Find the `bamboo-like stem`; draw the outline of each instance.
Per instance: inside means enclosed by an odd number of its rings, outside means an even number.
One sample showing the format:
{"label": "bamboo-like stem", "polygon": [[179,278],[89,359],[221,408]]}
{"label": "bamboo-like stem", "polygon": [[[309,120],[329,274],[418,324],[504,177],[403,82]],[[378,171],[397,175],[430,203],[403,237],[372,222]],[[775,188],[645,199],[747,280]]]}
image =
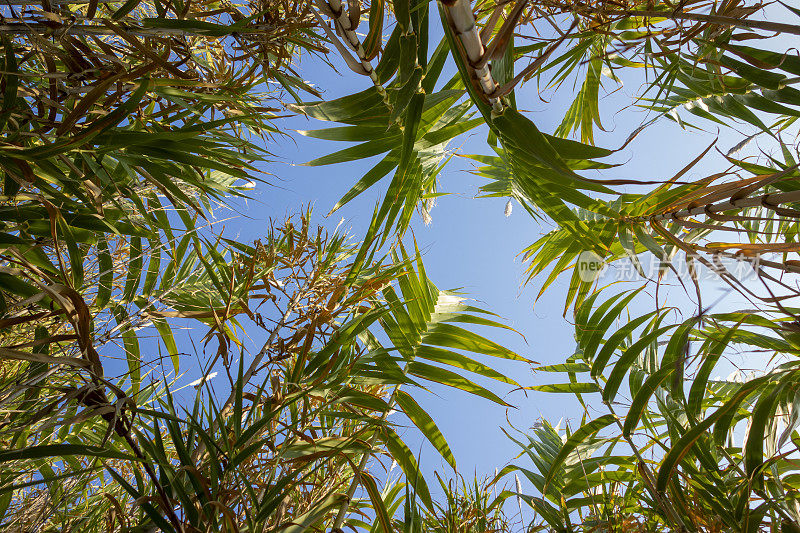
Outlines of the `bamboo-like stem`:
{"label": "bamboo-like stem", "polygon": [[763,266],[772,268],[783,271],[797,274],[800,273],[800,266],[772,261],[764,259],[759,256],[756,258],[743,258],[739,255],[733,252],[721,251],[713,251],[712,253],[733,259],[748,261],[752,263],[754,267],[756,266]]}
{"label": "bamboo-like stem", "polygon": [[[680,221],[685,218],[696,215],[704,215],[711,216],[722,212],[760,206],[775,210],[780,208],[781,204],[800,202],[800,191],[791,191],[780,193],[769,193],[753,197],[733,198],[714,204],[707,204],[699,206],[694,206],[679,210],[648,217],[639,217],[640,221],[648,220],[654,223],[656,228],[661,227],[659,222],[669,220]],[[794,264],[771,261],[759,256],[754,264],[792,273],[800,273],[800,266]],[[717,250],[706,247],[694,247],[694,250],[684,250],[695,254],[697,250],[702,250],[708,253],[737,259],[741,259],[740,255],[722,250]],[[661,234],[678,246],[682,247],[681,243],[667,231],[661,230]],[[713,270],[712,265],[703,259],[704,265]]]}
{"label": "bamboo-like stem", "polygon": [[[493,78],[487,64],[488,62],[487,51],[484,44],[488,36],[484,35],[482,39],[478,32],[474,14],[469,0],[442,0],[448,14],[451,26],[463,46],[466,62],[476,78],[481,89],[491,105],[494,112],[502,112],[503,104],[500,97],[517,83],[518,79],[503,91],[498,91],[498,85]],[[684,12],[679,10],[671,12],[663,12],[652,10],[600,10],[592,6],[580,4],[571,7],[570,11],[578,12],[601,13],[606,16],[664,18],[674,20],[690,20],[728,26],[779,32],[800,35],[800,26],[783,23],[741,19],[719,15]],[[554,5],[548,2],[549,7],[564,7],[558,4]],[[562,39],[567,36],[562,31]]]}
{"label": "bamboo-like stem", "polygon": [[320,10],[333,19],[336,31],[341,35],[344,42],[357,56],[365,72],[370,78],[375,88],[382,98],[385,105],[391,110],[393,106],[390,103],[387,92],[377,75],[358,36],[357,35],[349,17],[339,0],[314,0]]}
{"label": "bamboo-like stem", "polygon": [[468,66],[473,72],[484,94],[487,98],[494,112],[498,113],[502,112],[504,105],[500,98],[495,95],[498,85],[492,76],[488,64],[485,58],[486,51],[478,31],[474,15],[469,0],[457,0],[453,1],[442,1],[447,11],[454,32],[458,37],[464,49]]}
{"label": "bamboo-like stem", "polygon": [[[48,35],[46,34],[61,35],[66,34],[80,36],[111,36],[118,35],[116,31],[105,26],[84,24],[78,25],[66,25],[59,27],[38,23],[7,23],[0,24],[0,34],[26,35],[37,34]],[[226,37],[196,31],[171,28],[145,28],[138,26],[122,25],[125,31],[130,34],[139,37],[193,36],[212,39]],[[242,35],[263,36],[275,30],[274,25],[261,24],[230,32],[230,35]]]}
{"label": "bamboo-like stem", "polygon": [[714,204],[710,204],[698,206],[694,206],[679,210],[651,216],[637,217],[643,220],[653,220],[658,221],[676,219],[680,219],[695,215],[712,214],[721,213],[727,211],[760,206],[772,209],[788,203],[800,202],[800,191],[792,191],[788,192],[763,194],[759,196],[735,199],[731,199]]}
{"label": "bamboo-like stem", "polygon": [[[602,14],[609,17],[631,17],[662,18],[670,20],[690,20],[723,26],[736,27],[800,35],[800,26],[784,23],[743,19],[721,15],[686,12],[678,10],[673,11],[640,10],[598,9],[594,6],[583,4],[569,5],[569,12],[593,14]],[[543,6],[566,9],[566,5],[552,4],[548,2]]]}

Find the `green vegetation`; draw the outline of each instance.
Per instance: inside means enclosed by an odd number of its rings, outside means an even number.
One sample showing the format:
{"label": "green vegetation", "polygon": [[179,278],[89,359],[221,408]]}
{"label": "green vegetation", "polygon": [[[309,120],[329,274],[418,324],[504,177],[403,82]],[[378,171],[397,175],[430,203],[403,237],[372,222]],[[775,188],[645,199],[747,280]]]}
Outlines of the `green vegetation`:
{"label": "green vegetation", "polygon": [[[14,0],[1,8],[0,141],[0,524],[7,531],[245,532],[356,531],[384,532],[589,531],[800,531],[800,309],[796,308],[800,217],[800,171],[795,143],[800,106],[800,57],[792,44],[800,33],[800,11],[789,5],[706,0],[489,2],[407,0],[264,2],[156,0]],[[547,291],[559,276],[566,280],[563,314],[575,327],[575,352],[559,363],[538,367],[534,383],[519,383],[481,361],[503,359],[533,364],[489,338],[504,322],[429,281],[415,241],[405,234],[416,211],[426,220],[453,140],[476,127],[487,134],[485,155],[474,155],[485,196],[511,197],[554,229],[525,249],[527,281]],[[280,120],[288,112],[335,124],[301,133],[349,145],[308,163],[312,167],[380,157],[341,199],[334,210],[385,181],[368,231],[358,239],[313,225],[310,209],[271,225],[257,243],[236,242],[220,232],[211,212],[244,196],[285,137]],[[478,378],[577,400],[581,424],[563,431],[544,421],[515,439],[522,453],[488,480],[425,476],[388,415],[399,410],[453,468],[457,461],[435,421],[414,398],[428,383],[440,383],[505,406],[497,391],[480,385]],[[636,151],[637,133],[660,121],[673,121],[686,130],[716,127],[739,143],[725,155],[709,147],[688,155],[680,173],[619,179],[620,149]],[[600,148],[604,91],[626,79],[641,84],[634,103],[646,118],[621,147]],[[343,64],[372,84],[367,90],[326,101],[297,72],[309,53]],[[515,91],[525,84],[573,98],[552,134],[542,131],[517,104]],[[588,253],[598,265],[634,264],[640,275],[632,287],[605,286],[581,271]],[[685,308],[645,290],[677,271],[696,308]],[[718,310],[708,293],[709,273],[752,303],[745,309]],[[741,380],[722,380],[732,353],[752,358],[765,371]],[[205,375],[190,388],[178,389],[175,378],[190,357]],[[749,261],[750,278],[725,268],[725,259]],[[192,346],[186,327],[202,335],[202,348]],[[644,266],[658,267],[650,280]]]}

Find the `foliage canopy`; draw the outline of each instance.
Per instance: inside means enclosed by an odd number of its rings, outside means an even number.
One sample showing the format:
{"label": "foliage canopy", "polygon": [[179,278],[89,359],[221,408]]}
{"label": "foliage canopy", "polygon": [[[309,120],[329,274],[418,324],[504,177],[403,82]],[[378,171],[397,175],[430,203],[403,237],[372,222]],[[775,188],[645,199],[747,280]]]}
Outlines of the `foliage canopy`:
{"label": "foliage canopy", "polygon": [[[795,305],[800,201],[796,122],[800,112],[800,58],[792,45],[800,11],[783,3],[695,0],[498,2],[458,0],[201,2],[148,0],[13,0],[2,8],[0,267],[0,506],[3,528],[22,531],[303,531],[307,530],[434,531],[777,531],[800,531],[799,417],[800,319]],[[566,278],[565,313],[575,325],[575,351],[562,362],[535,367],[541,381],[520,384],[485,362],[497,358],[533,364],[472,328],[507,328],[497,317],[429,281],[417,245],[405,236],[416,211],[427,222],[453,139],[480,126],[487,134],[486,153],[473,155],[484,196],[510,197],[554,228],[524,250],[528,283],[540,283],[539,296]],[[273,224],[259,242],[243,243],[226,238],[215,225],[213,212],[270,177],[260,172],[284,136],[279,119],[290,112],[333,124],[301,134],[349,145],[307,163],[313,167],[373,158],[373,165],[334,206],[333,211],[370,190],[382,190],[368,232],[361,240],[313,225],[310,209]],[[414,397],[431,382],[447,385],[505,406],[507,401],[481,378],[506,386],[574,397],[583,408],[580,425],[562,430],[546,421],[511,437],[521,446],[520,457],[487,480],[444,480],[435,491],[389,415],[398,409],[453,469],[457,461],[436,422]],[[620,150],[636,147],[638,133],[663,120],[685,129],[718,128],[738,141],[726,154],[708,145],[674,175],[619,179]],[[627,79],[640,85],[633,104],[646,117],[621,146],[603,149],[603,94]],[[368,89],[326,101],[299,73],[298,61],[312,53],[361,75]],[[569,92],[572,100],[552,134],[541,130],[517,104],[517,90],[535,82],[544,97]],[[586,253],[603,265],[633,264],[640,276],[629,291],[603,285],[581,271]],[[696,310],[651,297],[645,289],[677,269]],[[718,310],[708,301],[708,271],[749,300],[750,308]],[[715,379],[733,353],[745,354],[763,366],[763,373],[738,380]],[[204,374],[190,389],[174,387],[185,359],[195,357]],[[201,330],[203,349],[189,353],[186,326]],[[723,261],[746,261],[753,275],[745,279]],[[390,461],[399,465],[400,478],[379,473]],[[219,391],[210,380],[215,373],[228,381]],[[657,265],[650,279],[643,266]]]}

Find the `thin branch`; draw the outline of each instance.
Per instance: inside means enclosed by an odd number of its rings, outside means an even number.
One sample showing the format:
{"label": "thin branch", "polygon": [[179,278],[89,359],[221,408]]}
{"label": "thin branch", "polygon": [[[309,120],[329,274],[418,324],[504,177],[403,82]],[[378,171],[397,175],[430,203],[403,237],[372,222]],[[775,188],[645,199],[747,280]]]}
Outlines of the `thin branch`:
{"label": "thin branch", "polygon": [[[37,34],[44,35],[107,36],[119,35],[114,29],[103,26],[85,24],[75,25],[64,25],[60,26],[41,23],[20,23],[13,22],[0,24],[0,34],[27,35]],[[231,30],[229,34],[223,35],[210,35],[206,32],[171,28],[146,28],[139,26],[120,24],[127,33],[140,37],[194,36],[212,39],[219,38],[229,35],[240,35],[265,36],[276,31],[276,27],[268,24],[259,24],[236,30]]]}
{"label": "thin branch", "polygon": [[723,212],[733,210],[738,210],[750,207],[763,207],[774,210],[778,212],[783,204],[800,202],[800,191],[791,191],[789,192],[764,194],[759,196],[735,199],[732,199],[714,204],[709,204],[691,207],[675,211],[650,216],[638,217],[642,220],[653,220],[658,221],[684,218],[697,215],[722,213]]}

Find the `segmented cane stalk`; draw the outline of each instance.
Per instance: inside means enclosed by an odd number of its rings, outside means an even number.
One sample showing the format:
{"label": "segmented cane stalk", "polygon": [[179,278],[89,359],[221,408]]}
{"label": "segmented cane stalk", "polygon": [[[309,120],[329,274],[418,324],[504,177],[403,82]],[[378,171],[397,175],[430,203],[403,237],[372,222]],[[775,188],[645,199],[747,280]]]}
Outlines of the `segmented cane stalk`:
{"label": "segmented cane stalk", "polygon": [[791,204],[800,201],[800,191],[788,191],[763,194],[758,196],[739,198],[732,198],[715,204],[697,205],[674,211],[650,216],[637,217],[641,220],[652,220],[659,221],[664,220],[681,219],[693,216],[706,215],[712,218],[727,211],[738,210],[751,207],[765,207],[782,216],[797,216],[797,212],[793,209],[784,206],[783,204]]}
{"label": "segmented cane stalk", "polygon": [[392,106],[390,102],[386,91],[379,79],[356,33],[350,18],[346,12],[340,0],[314,0],[318,7],[323,13],[333,19],[336,31],[342,38],[344,42],[357,56],[365,72],[370,78],[379,94],[380,94],[386,106],[391,110]]}
{"label": "segmented cane stalk", "polygon": [[465,52],[468,66],[473,72],[483,92],[486,96],[495,113],[502,112],[504,105],[501,99],[495,95],[498,85],[490,73],[488,61],[483,61],[486,51],[481,40],[469,0],[441,0],[447,11],[454,33],[459,37]]}

